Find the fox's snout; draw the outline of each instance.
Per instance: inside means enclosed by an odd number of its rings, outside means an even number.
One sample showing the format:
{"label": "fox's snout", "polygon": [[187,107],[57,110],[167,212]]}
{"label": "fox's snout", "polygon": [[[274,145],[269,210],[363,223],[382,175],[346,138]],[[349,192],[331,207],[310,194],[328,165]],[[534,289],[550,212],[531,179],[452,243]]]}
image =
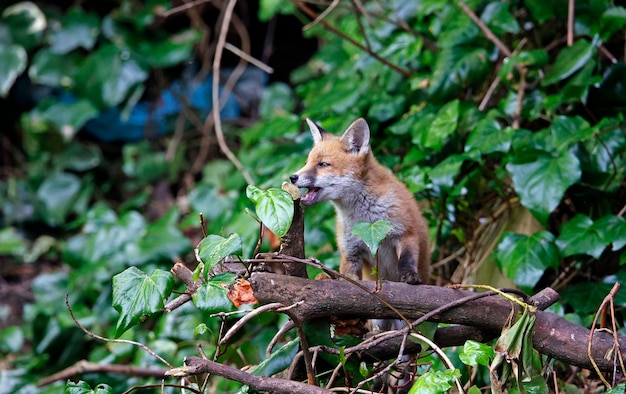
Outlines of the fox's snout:
{"label": "fox's snout", "polygon": [[298,182],[299,176],[296,174],[292,174],[289,178],[292,184],[296,184],[297,180]]}

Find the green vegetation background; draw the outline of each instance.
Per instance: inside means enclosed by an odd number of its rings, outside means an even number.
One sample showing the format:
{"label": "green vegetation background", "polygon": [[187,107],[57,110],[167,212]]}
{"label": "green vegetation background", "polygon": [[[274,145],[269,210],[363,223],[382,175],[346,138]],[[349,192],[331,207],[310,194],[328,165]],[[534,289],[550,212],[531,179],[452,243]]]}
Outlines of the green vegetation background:
{"label": "green vegetation background", "polygon": [[[387,2],[342,2],[303,33],[319,41],[319,51],[292,74],[290,83],[272,83],[263,90],[257,118],[222,124],[227,142],[245,170],[241,170],[219,153],[213,127],[202,133],[203,117],[188,111],[170,123],[168,136],[122,144],[104,144],[85,139],[79,130],[90,118],[113,106],[125,114],[140,99],[168,85],[168,78],[219,34],[217,27],[191,23],[170,32],[157,24],[173,6],[168,1],[113,2],[108,13],[100,15],[77,3],[64,10],[22,2],[3,10],[0,21],[0,95],[6,99],[20,74],[27,73],[33,83],[74,95],[72,102],[47,97],[4,129],[17,131],[2,137],[0,247],[2,295],[8,299],[14,276],[32,279],[32,298],[28,298],[18,319],[10,302],[0,305],[0,392],[64,392],[65,382],[35,389],[36,381],[80,360],[147,367],[162,366],[152,356],[128,344],[105,344],[86,337],[73,323],[64,304],[66,293],[79,321],[96,334],[115,338],[118,313],[112,306],[112,278],[127,268],[170,270],[173,257],[194,261],[192,250],[202,238],[198,213],[203,213],[209,234],[240,234],[244,257],[252,254],[258,238],[258,224],[246,211],[254,206],[246,196],[246,172],[260,188],[277,187],[300,167],[312,142],[302,122],[308,116],[337,134],[357,117],[365,117],[371,126],[374,154],[406,184],[420,201],[431,228],[435,282],[516,286],[530,294],[549,285],[561,293],[561,301],[551,310],[587,326],[613,284],[625,278],[626,210],[625,164],[626,136],[624,119],[626,68],[624,48],[626,9],[608,0],[576,0],[574,18],[569,23],[566,2],[403,0]],[[195,351],[199,342],[210,355],[215,351],[220,319],[209,317],[210,309],[189,306],[132,327],[121,336],[143,343],[177,366]],[[264,314],[251,323],[220,360],[238,365],[257,364],[265,359],[264,349],[285,319]],[[315,256],[330,267],[336,267],[333,214],[329,203],[306,211],[306,256]],[[259,19],[268,21],[278,12],[312,22],[305,10],[323,11],[309,4],[265,0],[260,2]],[[145,380],[118,375],[83,375],[92,384],[106,382],[118,393]],[[215,380],[213,393],[237,390],[234,382]],[[615,307],[622,310],[626,295],[618,293]]]}

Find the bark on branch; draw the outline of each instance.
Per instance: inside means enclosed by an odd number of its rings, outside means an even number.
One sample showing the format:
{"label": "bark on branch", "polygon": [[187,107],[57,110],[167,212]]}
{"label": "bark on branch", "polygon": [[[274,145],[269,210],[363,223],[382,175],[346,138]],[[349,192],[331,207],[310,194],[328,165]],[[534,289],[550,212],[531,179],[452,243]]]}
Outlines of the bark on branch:
{"label": "bark on branch", "polygon": [[[336,318],[340,319],[361,318],[392,318],[397,317],[394,312],[373,296],[346,281],[338,280],[311,280],[266,273],[254,273],[250,280],[256,297],[261,304],[277,302],[287,306],[303,300],[303,302],[291,311],[302,321],[318,318]],[[533,337],[534,348],[543,354],[573,365],[589,369],[594,368],[587,354],[589,330],[569,322],[557,315],[539,310],[536,314],[536,322]],[[390,303],[407,318],[414,320],[434,309],[475,293],[467,291],[427,285],[414,286],[402,283],[390,282],[383,282],[382,290],[377,295]],[[512,304],[503,298],[494,296],[471,301],[435,316],[432,321],[476,327],[497,333],[501,331],[511,311]],[[591,354],[601,371],[613,371],[614,340],[611,333],[594,331]],[[374,292],[375,282],[362,282],[363,286]],[[620,350],[626,348],[626,338],[618,337]]]}

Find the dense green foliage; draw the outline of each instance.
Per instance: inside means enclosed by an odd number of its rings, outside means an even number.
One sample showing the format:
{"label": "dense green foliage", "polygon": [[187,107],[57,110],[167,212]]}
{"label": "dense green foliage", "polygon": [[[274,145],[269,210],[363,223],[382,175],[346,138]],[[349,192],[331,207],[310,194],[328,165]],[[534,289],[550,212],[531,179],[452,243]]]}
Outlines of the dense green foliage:
{"label": "dense green foliage", "polygon": [[[563,298],[552,310],[586,326],[614,283],[626,278],[625,164],[626,138],[623,110],[626,105],[624,47],[626,9],[608,0],[576,0],[574,24],[567,24],[567,7],[561,2],[472,0],[462,3],[441,0],[365,2],[361,11],[344,1],[304,33],[320,40],[321,46],[310,61],[292,74],[292,84],[275,83],[264,89],[257,122],[245,129],[224,123],[229,144],[258,187],[248,186],[241,172],[230,161],[214,156],[198,173],[191,173],[201,133],[196,129],[180,140],[172,118],[170,136],[113,146],[92,142],[76,133],[91,117],[113,106],[124,114],[143,97],[167,84],[162,74],[186,63],[203,34],[197,26],[168,31],[154,25],[163,11],[172,7],[168,1],[153,1],[143,5],[122,1],[104,15],[74,5],[64,12],[24,3],[2,10],[0,22],[0,96],[6,97],[24,72],[35,83],[75,97],[69,102],[52,95],[18,118],[19,141],[2,140],[13,144],[0,180],[1,219],[0,258],[4,269],[33,266],[41,270],[32,282],[33,302],[25,306],[23,322],[0,329],[0,353],[6,356],[0,372],[0,392],[64,392],[64,381],[37,390],[33,377],[45,377],[82,359],[105,364],[164,367],[157,359],[129,343],[101,343],[83,335],[66,311],[65,293],[79,322],[97,335],[139,341],[176,366],[187,356],[197,355],[196,343],[224,363],[255,366],[255,373],[271,374],[287,367],[297,351],[293,332],[269,358],[264,350],[286,318],[266,313],[251,321],[228,348],[218,344],[222,320],[210,314],[233,309],[222,286],[235,282],[228,274],[211,276],[209,270],[229,254],[251,258],[259,237],[258,219],[280,236],[290,224],[289,205],[276,188],[301,166],[312,141],[302,130],[304,116],[320,122],[325,129],[339,133],[357,117],[366,117],[372,131],[374,154],[407,184],[421,202],[430,225],[437,282],[515,286],[529,293],[551,285]],[[306,210],[306,252],[334,268],[339,260],[334,245],[334,220],[329,203]],[[197,246],[207,282],[193,302],[168,314],[161,314],[165,299],[185,288],[167,272],[177,256],[194,263],[193,248]],[[532,316],[526,314],[499,339],[523,357],[529,379],[502,381],[516,389],[547,393],[548,381],[539,374],[540,357],[521,339],[532,326]],[[454,359],[468,382],[465,365],[479,370],[475,384],[489,386],[493,349],[468,342]],[[146,379],[112,374],[86,374],[69,392],[85,392],[103,382],[119,393]],[[444,369],[435,356],[427,358],[435,369],[415,384],[413,393],[453,387],[457,372]],[[304,17],[303,8],[288,2],[262,0],[260,15],[268,19],[279,11]],[[240,384],[212,377],[209,392],[237,391]],[[343,362],[345,370],[358,377],[369,369]],[[562,375],[561,389],[579,393]],[[203,235],[198,214],[202,212],[209,237]],[[626,304],[624,293],[617,293],[616,308]],[[575,28],[571,43],[566,39],[568,26]],[[8,320],[9,309],[1,308],[0,320]]]}

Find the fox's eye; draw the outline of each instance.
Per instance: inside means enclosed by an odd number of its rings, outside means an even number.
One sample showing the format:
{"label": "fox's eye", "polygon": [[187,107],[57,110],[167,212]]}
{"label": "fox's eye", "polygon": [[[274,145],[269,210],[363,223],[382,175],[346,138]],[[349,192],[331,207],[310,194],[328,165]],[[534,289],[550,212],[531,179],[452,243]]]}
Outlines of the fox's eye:
{"label": "fox's eye", "polygon": [[316,165],[321,168],[322,168],[330,166],[331,165],[327,162],[320,162]]}

